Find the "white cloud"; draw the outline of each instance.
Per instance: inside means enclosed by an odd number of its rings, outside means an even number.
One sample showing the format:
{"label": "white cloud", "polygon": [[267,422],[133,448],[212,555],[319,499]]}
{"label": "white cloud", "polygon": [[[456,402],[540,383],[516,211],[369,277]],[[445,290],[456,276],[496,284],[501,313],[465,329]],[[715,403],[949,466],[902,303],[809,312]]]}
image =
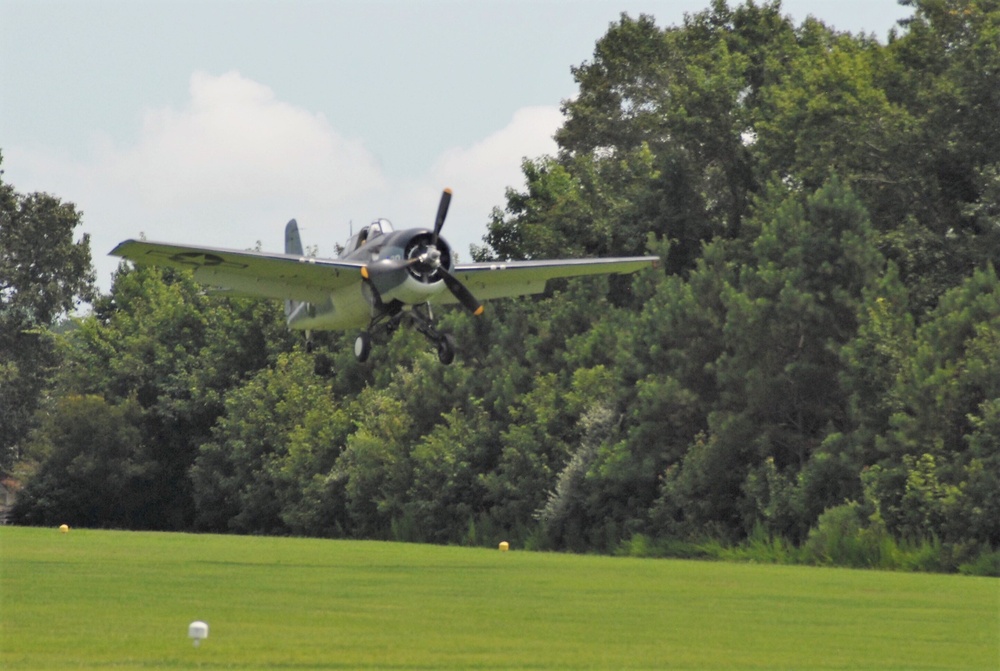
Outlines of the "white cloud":
{"label": "white cloud", "polygon": [[318,244],[320,255],[332,255],[334,244],[347,238],[349,219],[357,226],[384,215],[401,227],[431,226],[441,188],[450,185],[455,194],[444,235],[465,260],[469,245],[481,243],[492,207],[505,205],[504,189],[523,186],[521,159],[554,153],[556,146],[552,137],[562,120],[558,107],[531,107],[516,111],[506,126],[468,147],[443,148],[428,172],[391,183],[361,139],[345,139],[323,116],[279,100],[270,88],[232,72],[218,76],[195,72],[190,79],[190,98],[178,108],[147,109],[138,138],[129,146],[117,146],[106,138],[95,141],[91,155],[80,161],[50,152],[14,147],[3,151],[8,180],[20,191],[46,190],[74,203],[84,212],[83,228],[89,235],[100,288],[106,292],[118,260],[105,255],[121,240],[143,234],[152,240],[249,249],[261,240],[266,249],[280,250],[284,222],[294,216],[301,223],[305,244]]}
{"label": "white cloud", "polygon": [[450,186],[456,195],[449,214],[448,239],[465,259],[469,244],[481,244],[491,210],[506,205],[505,192],[508,187],[523,188],[524,182],[521,166],[523,159],[555,154],[557,147],[553,137],[562,122],[562,115],[557,106],[523,108],[516,111],[508,125],[469,147],[458,147],[445,150],[433,164],[428,175],[409,187],[413,201],[422,203],[421,208],[428,212],[428,218],[433,218],[441,187]]}
{"label": "white cloud", "polygon": [[169,109],[147,111],[138,144],[112,160],[116,178],[137,190],[143,202],[155,207],[169,207],[189,204],[229,202],[260,205],[278,201],[306,201],[309,205],[333,207],[351,195],[383,187],[379,166],[360,141],[342,138],[323,117],[275,99],[273,91],[232,71],[217,77],[202,73],[191,75],[190,103],[180,111]]}
{"label": "white cloud", "polygon": [[453,175],[471,183],[480,183],[488,188],[495,187],[495,182],[514,183],[521,180],[520,164],[522,158],[554,153],[556,146],[553,136],[562,121],[562,114],[557,107],[530,107],[517,110],[507,126],[469,148],[455,148],[445,151],[435,163],[432,169],[432,175]]}

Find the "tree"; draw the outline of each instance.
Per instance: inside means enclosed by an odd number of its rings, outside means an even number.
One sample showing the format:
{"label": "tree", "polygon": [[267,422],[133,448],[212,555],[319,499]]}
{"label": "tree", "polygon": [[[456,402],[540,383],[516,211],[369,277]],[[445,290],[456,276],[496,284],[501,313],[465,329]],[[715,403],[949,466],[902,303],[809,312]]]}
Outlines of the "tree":
{"label": "tree", "polygon": [[[854,336],[863,291],[879,273],[882,260],[872,245],[873,233],[864,207],[836,175],[807,198],[780,188],[761,200],[748,229],[758,232],[742,255],[745,261],[736,277],[722,288],[722,351],[712,364],[719,397],[708,416],[708,436],[696,442],[679,467],[669,470],[662,509],[680,511],[687,523],[717,523],[730,533],[748,532],[758,522],[779,521],[765,511],[775,509],[774,497],[793,490],[783,483],[795,481],[830,432],[846,425],[846,398],[839,384],[839,349]],[[801,539],[813,520],[782,517],[778,527],[768,531]],[[742,517],[742,528],[732,526]],[[771,482],[775,490],[759,485]],[[704,512],[715,517],[698,519]],[[770,470],[784,479],[767,475]],[[749,477],[755,484],[746,488]]]}
{"label": "tree", "polygon": [[996,496],[990,485],[1000,480],[1000,464],[991,448],[996,442],[990,431],[996,426],[997,403],[1000,398],[1000,364],[996,355],[1000,348],[1000,282],[990,266],[943,295],[938,306],[914,332],[912,356],[905,361],[890,392],[894,401],[884,432],[875,439],[880,459],[867,476],[869,496],[892,533],[915,539],[935,537],[950,544],[968,541],[995,545],[1000,535],[1000,522],[984,517],[985,511],[997,510]]}
{"label": "tree", "polygon": [[[610,494],[612,477],[596,477],[594,471],[599,462],[602,448],[607,449],[615,432],[617,418],[608,403],[596,403],[580,419],[581,436],[579,445],[559,474],[544,506],[536,513],[542,525],[542,530],[548,540],[554,547],[582,551],[595,547],[603,549],[601,535],[610,529],[615,537],[611,543],[619,543],[621,534],[613,529],[617,520],[608,518],[611,512],[604,498]],[[615,460],[605,458],[605,463]]]}
{"label": "tree", "polygon": [[[306,497],[314,476],[322,477],[329,473],[342,448],[351,424],[345,412],[333,403],[328,384],[313,374],[311,358],[303,354],[279,355],[274,367],[263,369],[245,384],[230,391],[225,401],[225,411],[211,431],[211,439],[201,444],[190,471],[196,514],[195,524],[200,529],[246,533],[282,533],[290,530],[315,532],[323,502],[313,500],[316,511],[303,504],[303,498],[323,498],[323,492],[312,489]],[[342,521],[327,519],[317,529],[332,530]]]}
{"label": "tree", "polygon": [[412,478],[404,506],[405,516],[414,538],[424,542],[444,543],[468,540],[468,530],[475,525],[476,518],[484,512],[484,490],[477,470],[481,465],[479,457],[484,445],[491,440],[488,417],[478,401],[469,408],[457,408],[445,415],[442,422],[422,438],[412,451],[411,457],[413,465]]}
{"label": "tree", "polygon": [[[908,136],[911,150],[901,154],[895,163],[905,163],[919,177],[913,188],[901,195],[906,205],[904,213],[911,220],[900,234],[886,240],[887,255],[900,266],[902,279],[911,289],[911,301],[916,312],[931,310],[943,292],[961,283],[973,269],[1000,258],[1000,234],[989,223],[988,211],[995,203],[995,188],[989,175],[994,172],[1000,145],[1000,56],[1000,5],[994,0],[904,0],[915,12],[904,24],[904,33],[886,47],[892,65],[881,78],[892,101],[905,108],[914,120]],[[903,225],[903,218],[898,218],[893,224]]]}
{"label": "tree", "polygon": [[72,204],[45,193],[19,194],[4,180],[0,169],[0,408],[0,471],[8,470],[23,455],[24,441],[33,423],[33,416],[58,358],[48,331],[60,317],[64,316],[82,301],[92,299],[94,275],[91,265],[88,234],[74,242],[73,231],[80,223],[81,215]]}
{"label": "tree", "polygon": [[55,382],[55,395],[87,394],[100,396],[113,406],[135,401],[140,409],[139,425],[146,454],[157,474],[148,487],[158,505],[150,508],[144,525],[159,529],[187,529],[196,516],[189,471],[223,409],[225,394],[290,345],[279,309],[270,303],[207,297],[188,273],[163,272],[153,268],[131,268],[123,264],[116,274],[110,294],[96,299],[93,314],[79,322],[79,327],[65,337],[65,361]]}
{"label": "tree", "polygon": [[66,396],[56,402],[35,434],[31,449],[44,455],[40,469],[20,493],[13,512],[14,521],[21,524],[42,525],[68,524],[72,526],[126,528],[148,528],[148,508],[157,504],[150,495],[150,487],[156,476],[156,470],[146,454],[138,426],[139,411],[135,402],[113,407],[97,396]]}
{"label": "tree", "polygon": [[414,438],[412,429],[413,419],[405,410],[403,404],[384,390],[367,388],[358,401],[359,414],[355,419],[356,427],[347,440],[342,453],[338,456],[332,475],[344,490],[350,533],[354,537],[387,539],[394,536],[404,540],[409,534],[406,530],[393,533],[393,526],[403,520],[408,488],[412,479],[413,465],[410,454]]}
{"label": "tree", "polygon": [[680,212],[689,211],[696,202],[700,206],[702,217],[688,221],[682,233],[672,221],[668,237],[685,243],[690,236],[703,241],[718,235],[737,237],[752,195],[758,189],[753,142],[764,90],[788,76],[801,42],[789,20],[780,14],[780,3],[773,2],[758,6],[750,2],[731,10],[723,0],[715,0],[709,10],[685,17],[684,26],[660,30],[650,16],[622,17],[596,45],[594,59],[572,70],[580,88],[579,95],[564,105],[567,121],[556,137],[562,157],[586,154],[617,161],[645,143],[657,159],[654,163],[698,197],[680,206]]}
{"label": "tree", "polygon": [[819,48],[804,49],[798,54],[786,79],[764,91],[760,118],[755,127],[760,176],[766,180],[776,177],[799,184],[809,190],[818,188],[833,169],[848,183],[867,208],[876,227],[884,230],[898,225],[912,209],[921,185],[912,146],[914,119],[904,107],[891,101],[876,73],[884,68],[885,54],[876,43],[845,35],[824,37]]}

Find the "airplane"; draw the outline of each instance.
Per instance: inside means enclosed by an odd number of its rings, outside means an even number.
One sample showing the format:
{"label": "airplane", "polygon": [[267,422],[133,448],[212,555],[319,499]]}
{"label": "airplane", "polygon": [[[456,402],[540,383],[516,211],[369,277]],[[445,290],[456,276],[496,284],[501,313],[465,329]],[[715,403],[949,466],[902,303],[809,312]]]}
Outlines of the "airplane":
{"label": "airplane", "polygon": [[406,321],[435,345],[440,363],[447,365],[454,361],[455,337],[435,329],[431,304],[460,304],[476,317],[484,313],[483,300],[542,293],[549,279],[602,274],[627,274],[658,265],[659,256],[457,263],[451,248],[440,235],[452,197],[451,189],[443,190],[433,228],[418,228],[395,231],[387,219],[378,219],[351,237],[337,259],[317,258],[305,255],[295,219],[285,226],[285,254],[171,244],[127,239],[109,253],[137,264],[193,270],[195,280],[211,287],[213,292],[227,295],[284,300],[288,328],[306,331],[306,351],[312,351],[312,330],[361,330],[353,346],[357,361],[365,362],[371,353],[373,337],[392,332]]}

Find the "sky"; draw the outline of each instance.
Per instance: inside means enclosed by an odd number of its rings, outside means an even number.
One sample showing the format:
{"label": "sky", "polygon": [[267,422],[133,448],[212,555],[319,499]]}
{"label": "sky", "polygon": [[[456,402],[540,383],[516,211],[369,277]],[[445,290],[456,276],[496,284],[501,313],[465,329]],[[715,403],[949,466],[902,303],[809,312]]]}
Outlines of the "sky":
{"label": "sky", "polygon": [[[466,261],[470,244],[482,244],[492,208],[504,206],[506,188],[524,189],[521,160],[556,153],[553,135],[563,121],[559,106],[578,91],[570,69],[592,59],[595,44],[622,13],[652,15],[659,26],[680,25],[685,14],[706,10],[711,0],[367,0],[0,0],[0,149],[5,181],[22,193],[45,191],[74,204],[83,212],[81,230],[89,235],[99,289],[108,291],[118,260],[106,255],[121,240],[143,236],[150,240],[231,248],[282,251],[284,222],[297,218],[305,244],[330,257],[351,231],[383,216],[399,228],[432,225],[441,190],[449,186],[455,193],[443,235]],[[782,11],[799,24],[810,15],[839,30],[876,35],[881,41],[911,10],[891,0],[783,0]]]}

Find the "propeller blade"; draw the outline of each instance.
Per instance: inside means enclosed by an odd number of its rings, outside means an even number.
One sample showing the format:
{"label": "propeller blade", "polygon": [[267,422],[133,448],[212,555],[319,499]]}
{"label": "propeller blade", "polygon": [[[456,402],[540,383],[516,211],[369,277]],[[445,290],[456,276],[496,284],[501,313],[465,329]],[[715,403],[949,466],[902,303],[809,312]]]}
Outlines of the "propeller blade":
{"label": "propeller blade", "polygon": [[462,305],[476,316],[480,316],[484,310],[484,306],[475,297],[461,282],[442,267],[439,271],[447,287],[455,297]]}
{"label": "propeller blade", "polygon": [[441,197],[433,231],[433,246],[437,245],[439,234],[447,214],[452,196],[452,192],[450,188],[445,188]]}

